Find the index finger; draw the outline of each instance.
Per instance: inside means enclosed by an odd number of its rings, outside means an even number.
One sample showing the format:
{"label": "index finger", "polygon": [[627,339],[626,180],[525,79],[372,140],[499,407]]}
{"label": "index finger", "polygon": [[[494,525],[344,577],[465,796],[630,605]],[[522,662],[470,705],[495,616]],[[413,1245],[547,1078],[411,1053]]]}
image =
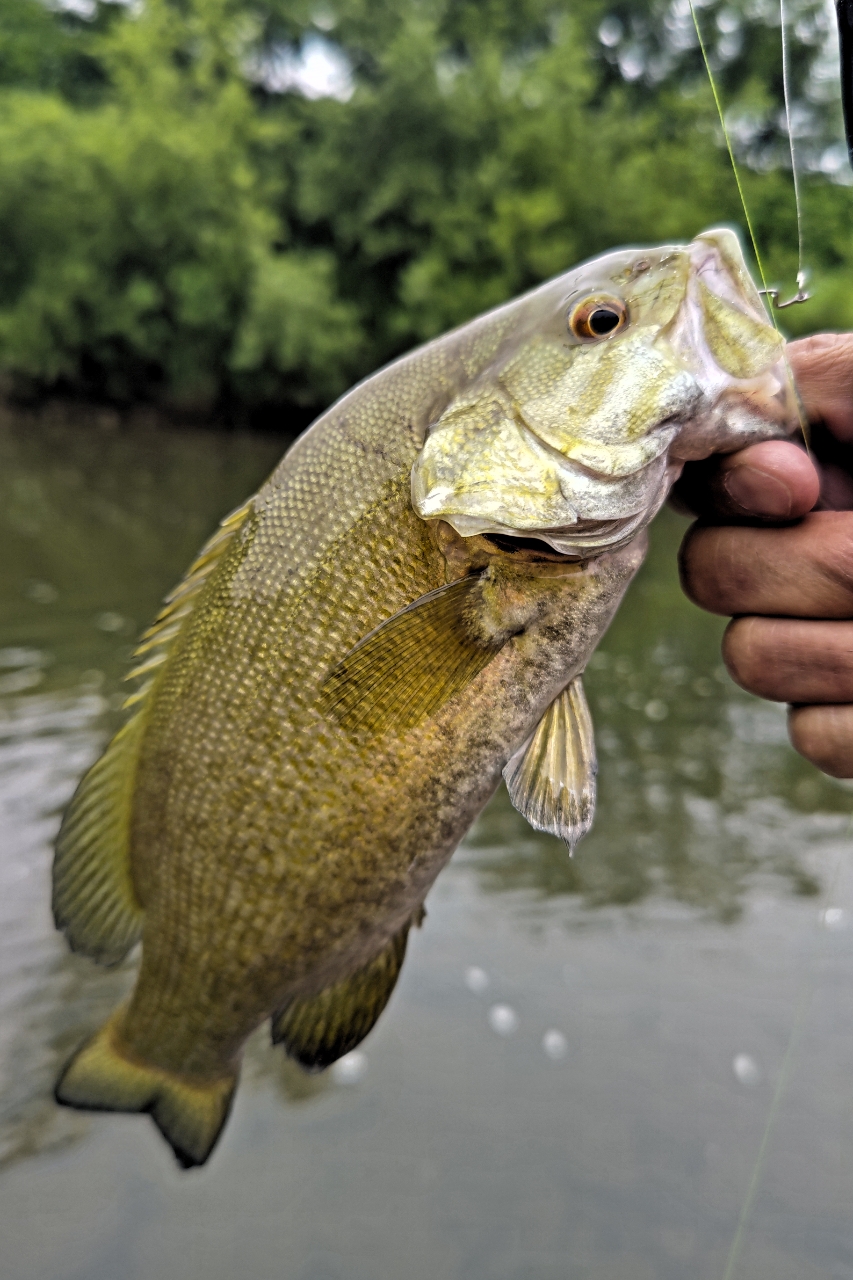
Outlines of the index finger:
{"label": "index finger", "polygon": [[794,520],[812,509],[819,497],[820,479],[814,464],[805,451],[790,441],[772,440],[757,443],[730,455],[713,457],[702,462],[687,464],[674,492],[675,502],[690,513],[712,520],[734,519]]}

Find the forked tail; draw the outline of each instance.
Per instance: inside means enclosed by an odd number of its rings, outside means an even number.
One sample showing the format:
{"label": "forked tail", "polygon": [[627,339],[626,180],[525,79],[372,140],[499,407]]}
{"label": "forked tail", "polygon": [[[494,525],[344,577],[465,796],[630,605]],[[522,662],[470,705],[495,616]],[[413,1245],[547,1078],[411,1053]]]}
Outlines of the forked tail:
{"label": "forked tail", "polygon": [[237,1079],[236,1072],[209,1080],[187,1077],[132,1059],[117,1041],[116,1033],[122,1022],[124,1010],[120,1008],[77,1053],[66,1068],[56,1085],[55,1094],[58,1103],[80,1109],[149,1113],[184,1168],[200,1165],[207,1160],[227,1119]]}

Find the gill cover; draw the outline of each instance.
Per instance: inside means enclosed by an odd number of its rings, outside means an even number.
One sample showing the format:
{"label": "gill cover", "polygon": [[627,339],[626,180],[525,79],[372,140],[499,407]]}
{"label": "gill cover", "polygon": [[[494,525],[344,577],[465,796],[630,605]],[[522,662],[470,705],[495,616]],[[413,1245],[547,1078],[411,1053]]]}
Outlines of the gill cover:
{"label": "gill cover", "polygon": [[449,404],[432,425],[412,471],[412,503],[422,519],[443,518],[464,537],[482,533],[535,534],[562,553],[584,557],[626,542],[655,515],[678,471],[670,458],[684,429],[689,428],[691,457],[705,456],[748,432],[751,439],[787,433],[796,418],[779,336],[768,322],[733,232],[707,232],[689,245],[620,252],[595,261],[530,293],[516,332],[482,376]]}

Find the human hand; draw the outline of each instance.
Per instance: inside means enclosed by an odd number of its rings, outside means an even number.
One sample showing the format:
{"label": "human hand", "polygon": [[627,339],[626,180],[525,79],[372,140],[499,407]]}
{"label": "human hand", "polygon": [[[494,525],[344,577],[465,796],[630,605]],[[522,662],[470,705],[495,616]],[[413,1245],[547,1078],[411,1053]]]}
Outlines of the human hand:
{"label": "human hand", "polygon": [[727,456],[688,466],[675,492],[676,500],[701,518],[686,534],[680,553],[682,584],[688,597],[713,613],[735,615],[723,639],[723,657],[730,674],[742,687],[764,698],[792,703],[788,728],[794,748],[824,771],[837,777],[853,777],[853,334],[827,334],[789,344],[788,356],[811,428],[809,453],[789,441],[768,441]]}

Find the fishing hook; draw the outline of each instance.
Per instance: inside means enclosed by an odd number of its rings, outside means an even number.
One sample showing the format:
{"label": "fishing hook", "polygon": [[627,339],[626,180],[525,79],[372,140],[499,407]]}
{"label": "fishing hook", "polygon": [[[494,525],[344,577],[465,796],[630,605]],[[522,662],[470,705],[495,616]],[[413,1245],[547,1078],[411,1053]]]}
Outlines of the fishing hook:
{"label": "fishing hook", "polygon": [[[835,0],[839,40],[841,93],[846,142],[849,161],[853,169],[853,0]],[[773,308],[779,310],[808,300],[811,296],[805,289],[806,272],[800,271],[797,276],[798,291],[795,296],[784,302],[779,302],[779,290],[774,288],[763,289],[759,291],[770,299]],[[787,122],[790,134],[790,115]],[[786,111],[788,105],[786,84]],[[792,167],[794,161],[792,144]],[[785,69],[787,80],[787,65]]]}
{"label": "fishing hook", "polygon": [[798,288],[796,295],[784,302],[779,301],[780,290],[776,288],[763,288],[758,290],[759,294],[763,295],[769,298],[774,309],[779,310],[809,300],[812,295],[805,290],[806,273],[802,271],[797,274],[796,280]]}
{"label": "fishing hook", "polygon": [[[853,169],[853,0],[835,0],[839,40],[841,94],[848,158]],[[784,302],[779,302],[779,290],[774,288],[764,289],[758,291],[769,298],[774,308],[778,310],[808,300],[811,295],[805,291],[806,273],[801,270],[797,276],[798,291],[795,296]],[[791,135],[790,114],[788,110],[788,96],[786,83],[786,111],[788,115],[788,128]],[[787,82],[787,50],[782,53],[785,60],[784,73]],[[792,166],[795,170],[793,147],[793,138],[791,134],[792,154]],[[783,43],[785,33],[783,15]]]}
{"label": "fishing hook", "polygon": [[[853,0],[835,0],[835,16],[838,21],[838,41],[840,60],[841,88],[841,108],[844,112],[844,137],[847,142],[847,157],[853,170]],[[759,289],[769,299],[777,312],[786,307],[793,307],[795,302],[807,302],[811,294],[806,292],[806,273],[800,270],[797,276],[797,293],[786,302],[779,302],[779,289]],[[788,115],[788,130],[792,144],[792,166],[795,180],[797,176],[794,160],[794,140],[790,125],[790,115],[788,97],[788,84],[785,84],[785,110]],[[785,79],[788,79],[787,50],[783,49]],[[783,46],[785,39],[785,19],[783,14]]]}

